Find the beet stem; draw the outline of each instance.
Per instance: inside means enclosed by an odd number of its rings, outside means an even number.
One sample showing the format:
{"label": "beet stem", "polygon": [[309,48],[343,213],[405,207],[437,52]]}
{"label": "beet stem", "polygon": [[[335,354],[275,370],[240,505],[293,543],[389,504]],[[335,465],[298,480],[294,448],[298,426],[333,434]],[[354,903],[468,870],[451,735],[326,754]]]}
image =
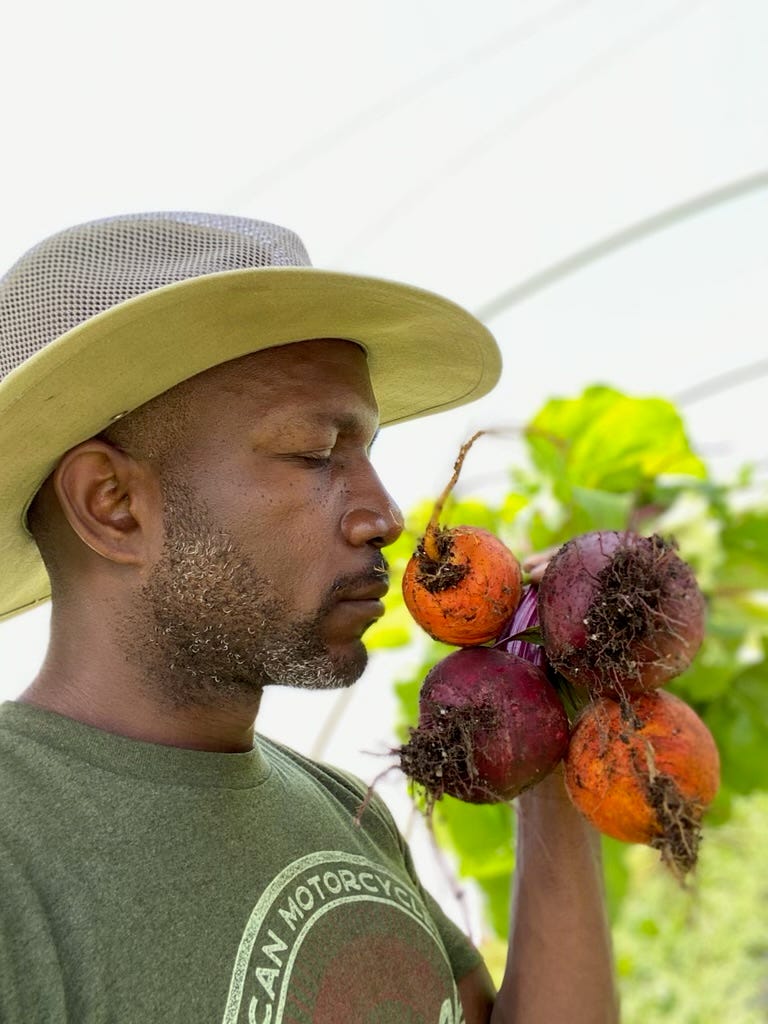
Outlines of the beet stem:
{"label": "beet stem", "polygon": [[438,532],[438,523],[445,504],[453,489],[458,481],[465,458],[475,441],[481,436],[489,432],[486,430],[478,430],[461,447],[454,465],[452,476],[441,494],[436,501],[428,524],[425,532],[424,547],[429,557],[437,561],[440,557],[436,545],[432,548],[433,542]]}

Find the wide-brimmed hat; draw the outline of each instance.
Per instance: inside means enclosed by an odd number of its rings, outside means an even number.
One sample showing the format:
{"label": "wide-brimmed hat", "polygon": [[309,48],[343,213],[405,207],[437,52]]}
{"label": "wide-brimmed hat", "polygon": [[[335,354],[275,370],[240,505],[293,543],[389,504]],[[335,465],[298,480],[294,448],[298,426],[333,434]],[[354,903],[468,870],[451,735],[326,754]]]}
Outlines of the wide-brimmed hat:
{"label": "wide-brimmed hat", "polygon": [[185,379],[221,363],[266,348],[314,338],[341,338],[357,342],[365,351],[383,426],[453,408],[488,393],[500,376],[500,355],[490,332],[468,312],[438,295],[399,283],[313,268],[299,236],[284,228],[244,218],[198,213],[140,213],[104,219],[62,231],[29,250],[0,282],[0,619],[48,598],[49,582],[36,546],[25,526],[26,511],[37,490],[67,450],[103,430],[112,422]]}

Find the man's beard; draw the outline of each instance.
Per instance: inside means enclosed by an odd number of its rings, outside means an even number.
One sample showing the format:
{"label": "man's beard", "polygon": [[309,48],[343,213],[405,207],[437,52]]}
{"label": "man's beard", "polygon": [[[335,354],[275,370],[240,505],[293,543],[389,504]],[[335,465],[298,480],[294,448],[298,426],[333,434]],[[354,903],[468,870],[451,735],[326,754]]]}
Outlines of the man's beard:
{"label": "man's beard", "polygon": [[245,700],[251,703],[263,687],[272,684],[312,689],[347,688],[360,677],[368,658],[362,642],[351,643],[348,655],[333,655],[322,639],[322,622],[342,588],[380,580],[387,567],[382,555],[377,555],[367,573],[336,578],[316,614],[304,617],[295,614],[227,533],[214,526],[208,513],[179,482],[164,485],[165,546],[161,557],[140,593],[141,607],[138,616],[144,629],[135,620],[127,624],[126,639],[132,660],[139,660],[155,695],[177,707],[192,706],[224,707]]}

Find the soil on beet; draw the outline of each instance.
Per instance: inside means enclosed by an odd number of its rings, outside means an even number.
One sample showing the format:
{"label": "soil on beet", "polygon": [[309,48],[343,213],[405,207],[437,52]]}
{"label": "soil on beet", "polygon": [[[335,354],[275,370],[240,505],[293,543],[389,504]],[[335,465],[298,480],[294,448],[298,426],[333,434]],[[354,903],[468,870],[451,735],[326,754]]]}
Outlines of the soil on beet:
{"label": "soil on beet", "polygon": [[[670,869],[675,877],[682,882],[686,876],[696,865],[702,832],[701,823],[703,808],[700,804],[685,797],[672,777],[657,770],[652,745],[645,741],[644,763],[639,763],[639,752],[633,752],[632,758],[637,778],[644,786],[648,803],[652,809],[660,834],[650,841],[651,847],[659,851],[662,860]],[[631,730],[638,730],[642,725],[629,701],[621,701],[621,717]]]}
{"label": "soil on beet", "polygon": [[673,545],[655,534],[639,543],[619,548],[596,577],[596,596],[589,606],[584,620],[587,640],[579,655],[584,664],[591,666],[596,676],[611,679],[617,692],[621,692],[623,682],[630,685],[641,679],[643,667],[653,661],[659,635],[678,636],[684,645],[686,640],[678,634],[680,625],[664,611],[672,600],[678,600],[686,591],[695,596],[697,590],[695,580],[688,566],[679,559]]}
{"label": "soil on beet", "polygon": [[648,783],[648,799],[654,810],[663,834],[652,841],[651,846],[660,852],[661,857],[680,881],[696,866],[701,838],[701,818],[702,810],[699,805],[685,799],[672,779],[664,775],[659,775]]}
{"label": "soil on beet", "polygon": [[452,561],[454,545],[449,529],[438,529],[434,535],[434,539],[439,556],[438,560],[427,555],[423,540],[419,542],[416,553],[417,559],[417,567],[416,580],[424,589],[433,594],[455,587],[466,577],[470,570],[469,564]]}
{"label": "soil on beet", "polygon": [[470,802],[497,802],[506,798],[490,789],[477,767],[473,755],[479,736],[496,728],[499,722],[499,711],[489,704],[476,706],[470,715],[465,708],[440,707],[436,709],[434,722],[429,727],[412,730],[409,742],[399,749],[400,767],[413,783],[422,788],[426,794],[428,812],[446,794]]}

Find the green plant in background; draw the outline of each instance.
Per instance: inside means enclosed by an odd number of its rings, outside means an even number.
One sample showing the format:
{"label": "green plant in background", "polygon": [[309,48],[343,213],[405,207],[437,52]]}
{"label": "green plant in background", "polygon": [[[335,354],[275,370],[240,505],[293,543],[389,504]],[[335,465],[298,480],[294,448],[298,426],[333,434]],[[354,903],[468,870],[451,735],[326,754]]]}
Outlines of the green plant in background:
{"label": "green plant in background", "polygon": [[[607,895],[613,923],[626,1022],[668,1019],[699,1024],[726,1020],[743,1024],[768,1020],[768,991],[757,980],[768,976],[768,925],[763,925],[766,901],[761,840],[748,837],[768,808],[768,731],[768,498],[758,490],[746,468],[733,483],[714,482],[704,462],[692,451],[679,410],[663,399],[631,397],[605,386],[594,386],[577,398],[550,400],[522,431],[524,458],[506,469],[508,492],[494,505],[475,500],[454,501],[442,519],[448,525],[463,523],[486,527],[501,537],[521,558],[592,529],[629,529],[675,537],[681,556],[692,564],[708,603],[707,635],[694,664],[668,687],[694,707],[713,731],[722,757],[722,788],[708,817],[701,865],[690,891],[680,891],[659,865],[649,866],[648,852],[605,839],[604,854]],[[507,933],[510,874],[513,869],[514,812],[509,805],[471,806],[446,798],[437,805],[434,822],[441,844],[453,853],[459,874],[474,879],[484,892],[491,961],[494,943]],[[404,739],[417,717],[418,690],[427,670],[450,649],[428,639],[412,622],[400,597],[399,578],[431,511],[431,501],[412,511],[406,532],[389,551],[393,579],[387,616],[368,633],[372,648],[414,645],[414,672],[396,684],[399,709],[398,733]],[[721,981],[716,991],[702,983],[701,970],[713,970],[716,963]],[[753,928],[736,928],[733,907],[741,904]],[[713,951],[717,941],[731,948],[728,957]],[[673,956],[677,942],[685,955]]]}

